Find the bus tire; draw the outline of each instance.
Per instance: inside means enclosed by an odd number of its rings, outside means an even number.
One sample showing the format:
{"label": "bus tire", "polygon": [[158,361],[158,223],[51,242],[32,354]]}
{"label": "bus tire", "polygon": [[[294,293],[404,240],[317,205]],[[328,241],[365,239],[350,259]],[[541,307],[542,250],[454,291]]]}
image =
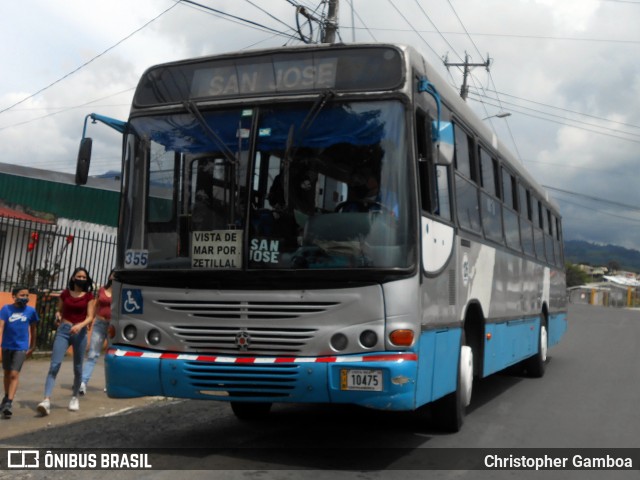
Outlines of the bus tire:
{"label": "bus tire", "polygon": [[238,419],[243,420],[259,420],[267,417],[271,409],[272,403],[264,402],[239,402],[231,401],[231,407],[233,412]]}
{"label": "bus tire", "polygon": [[432,405],[432,417],[435,425],[438,429],[449,432],[458,432],[463,425],[466,408],[470,403],[472,394],[474,370],[473,365],[473,351],[471,347],[463,343],[460,349],[457,387],[455,391],[436,401]]}
{"label": "bus tire", "polygon": [[546,322],[542,321],[540,326],[538,338],[538,352],[533,356],[524,361],[524,367],[528,376],[535,378],[540,378],[544,376],[547,361],[548,343],[548,334],[546,324]]}

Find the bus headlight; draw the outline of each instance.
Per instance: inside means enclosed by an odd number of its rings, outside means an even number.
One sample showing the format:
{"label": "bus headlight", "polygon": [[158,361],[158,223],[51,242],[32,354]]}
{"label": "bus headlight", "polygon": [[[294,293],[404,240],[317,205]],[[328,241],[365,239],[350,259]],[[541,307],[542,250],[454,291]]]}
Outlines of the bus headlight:
{"label": "bus headlight", "polygon": [[372,348],[377,344],[378,340],[377,334],[371,330],[364,330],[360,335],[359,339],[362,346],[366,348]]}
{"label": "bus headlight", "polygon": [[347,348],[348,344],[348,340],[346,336],[345,335],[341,333],[337,333],[331,337],[330,344],[333,349],[337,351],[341,351]]}
{"label": "bus headlight", "polygon": [[137,330],[135,326],[133,325],[128,325],[124,328],[123,333],[123,335],[125,339],[129,341],[133,341],[137,335]]}
{"label": "bus headlight", "polygon": [[155,346],[159,344],[161,340],[161,336],[160,332],[156,329],[153,329],[148,332],[147,336],[147,340],[150,345]]}

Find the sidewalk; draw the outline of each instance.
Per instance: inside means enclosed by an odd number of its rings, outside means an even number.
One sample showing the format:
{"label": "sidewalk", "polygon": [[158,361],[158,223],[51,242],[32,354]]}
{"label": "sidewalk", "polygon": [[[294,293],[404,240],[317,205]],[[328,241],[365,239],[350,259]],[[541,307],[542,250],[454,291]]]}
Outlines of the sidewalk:
{"label": "sidewalk", "polygon": [[111,415],[158,401],[161,397],[147,397],[128,399],[110,399],[104,391],[105,383],[103,355],[99,358],[87,389],[87,394],[80,397],[80,411],[72,412],[67,409],[71,395],[73,380],[73,364],[71,355],[67,355],[61,367],[51,399],[51,414],[42,418],[35,408],[43,400],[45,380],[48,372],[50,361],[50,357],[32,358],[25,362],[21,371],[17,394],[13,402],[13,415],[11,419],[4,419],[0,414],[0,446],[4,439],[30,432],[83,420]]}

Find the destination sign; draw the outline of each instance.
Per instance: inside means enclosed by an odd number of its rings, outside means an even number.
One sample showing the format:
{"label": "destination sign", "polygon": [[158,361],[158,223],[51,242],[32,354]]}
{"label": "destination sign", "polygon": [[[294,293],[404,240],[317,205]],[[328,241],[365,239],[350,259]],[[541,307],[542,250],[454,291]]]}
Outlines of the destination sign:
{"label": "destination sign", "polygon": [[376,91],[400,88],[406,77],[401,51],[391,46],[324,47],[289,50],[283,49],[251,54],[244,53],[220,56],[161,65],[149,69],[143,76],[134,96],[134,107],[152,106],[204,99],[238,98],[261,95],[277,95],[306,92],[314,92],[329,89],[336,91]]}
{"label": "destination sign", "polygon": [[293,91],[331,88],[335,87],[337,58],[323,58],[321,59],[305,59],[294,61],[285,61],[202,69],[195,71],[191,90],[194,97],[206,97],[233,96],[241,94],[271,93]]}

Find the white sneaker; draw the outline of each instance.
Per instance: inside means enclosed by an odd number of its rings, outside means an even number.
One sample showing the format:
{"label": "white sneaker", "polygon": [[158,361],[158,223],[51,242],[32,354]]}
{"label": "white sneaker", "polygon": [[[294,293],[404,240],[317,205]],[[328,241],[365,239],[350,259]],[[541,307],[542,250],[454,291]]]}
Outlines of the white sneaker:
{"label": "white sneaker", "polygon": [[78,411],[79,409],[79,401],[77,397],[73,396],[70,401],[68,408],[69,411]]}
{"label": "white sneaker", "polygon": [[37,405],[37,410],[42,416],[46,416],[49,415],[50,411],[50,402],[47,398]]}
{"label": "white sneaker", "polygon": [[83,396],[84,395],[86,394],[86,383],[84,382],[82,382],[79,389],[79,395]]}

